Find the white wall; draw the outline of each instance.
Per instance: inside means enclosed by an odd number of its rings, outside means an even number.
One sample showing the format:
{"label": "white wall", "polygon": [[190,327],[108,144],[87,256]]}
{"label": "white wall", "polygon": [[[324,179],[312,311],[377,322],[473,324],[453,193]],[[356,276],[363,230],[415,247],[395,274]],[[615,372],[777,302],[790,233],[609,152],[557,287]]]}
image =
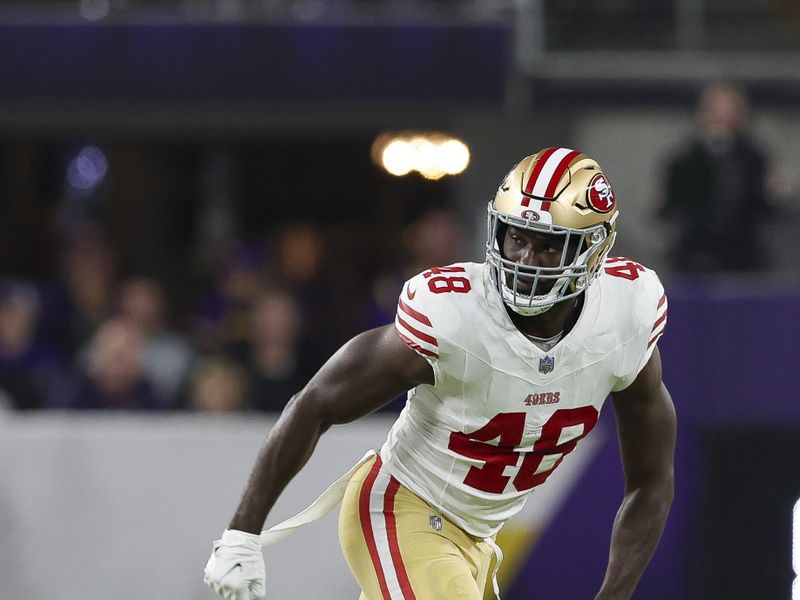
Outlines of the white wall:
{"label": "white wall", "polygon": [[[159,417],[99,415],[7,417],[0,424],[0,532],[4,546],[0,558],[0,598],[12,600],[197,600],[216,598],[202,583],[202,570],[214,540],[226,526],[237,503],[259,445],[273,421],[255,416],[222,420],[187,415]],[[337,545],[335,512],[267,550],[268,598],[358,598],[358,592]],[[361,457],[366,449],[380,445],[392,421],[376,417],[364,422],[330,430],[323,438],[317,452],[277,504],[268,523],[273,523],[298,512]]]}

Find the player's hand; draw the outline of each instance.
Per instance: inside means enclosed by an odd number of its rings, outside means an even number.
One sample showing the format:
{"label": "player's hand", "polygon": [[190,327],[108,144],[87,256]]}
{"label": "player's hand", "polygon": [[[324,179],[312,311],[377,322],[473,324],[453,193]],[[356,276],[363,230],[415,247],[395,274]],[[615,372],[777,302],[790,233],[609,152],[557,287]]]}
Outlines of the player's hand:
{"label": "player's hand", "polygon": [[221,538],[213,543],[213,550],[204,570],[204,581],[212,590],[226,600],[262,600],[265,595],[265,568],[259,535],[235,530],[225,530]]}

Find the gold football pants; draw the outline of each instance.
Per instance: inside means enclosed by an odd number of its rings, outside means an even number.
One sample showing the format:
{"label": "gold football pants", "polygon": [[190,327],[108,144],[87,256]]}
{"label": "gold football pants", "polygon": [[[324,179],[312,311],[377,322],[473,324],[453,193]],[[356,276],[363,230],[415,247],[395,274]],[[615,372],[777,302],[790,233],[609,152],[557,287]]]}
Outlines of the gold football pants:
{"label": "gold football pants", "polygon": [[362,591],[359,600],[482,600],[490,577],[494,554],[491,546],[481,539],[469,535],[446,518],[388,474],[379,457],[375,457],[360,467],[349,482],[342,504],[339,521],[339,539],[347,562]]}

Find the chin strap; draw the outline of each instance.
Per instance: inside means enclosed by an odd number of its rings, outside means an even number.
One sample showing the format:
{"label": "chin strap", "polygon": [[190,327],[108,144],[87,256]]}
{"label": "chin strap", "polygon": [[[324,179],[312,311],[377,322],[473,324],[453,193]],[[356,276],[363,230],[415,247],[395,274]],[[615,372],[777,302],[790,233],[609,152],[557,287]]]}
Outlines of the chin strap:
{"label": "chin strap", "polygon": [[527,317],[540,315],[550,310],[556,303],[541,307],[520,307],[510,303],[505,303],[512,311],[521,316]]}

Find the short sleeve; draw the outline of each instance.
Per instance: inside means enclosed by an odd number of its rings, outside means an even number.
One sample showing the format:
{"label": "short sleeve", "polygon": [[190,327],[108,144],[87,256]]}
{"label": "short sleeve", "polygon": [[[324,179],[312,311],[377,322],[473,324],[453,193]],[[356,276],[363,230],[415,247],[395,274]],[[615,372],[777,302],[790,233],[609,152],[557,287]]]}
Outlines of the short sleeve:
{"label": "short sleeve", "polygon": [[650,359],[658,341],[665,332],[667,322],[668,304],[667,296],[662,284],[655,273],[651,271],[647,274],[652,278],[641,291],[633,312],[636,322],[636,334],[625,344],[623,362],[622,375],[618,377],[612,391],[620,391],[631,385]]}
{"label": "short sleeve", "polygon": [[660,281],[656,277],[658,293],[658,300],[656,304],[656,310],[652,326],[649,331],[648,335],[648,339],[644,354],[637,370],[637,375],[644,367],[650,359],[658,341],[665,332],[667,322],[668,302],[666,293]]}
{"label": "short sleeve", "polygon": [[424,305],[425,287],[419,288],[419,275],[406,282],[398,301],[395,323],[396,331],[403,342],[416,352],[424,357],[429,363],[434,364],[439,358],[439,342],[432,322]]}

